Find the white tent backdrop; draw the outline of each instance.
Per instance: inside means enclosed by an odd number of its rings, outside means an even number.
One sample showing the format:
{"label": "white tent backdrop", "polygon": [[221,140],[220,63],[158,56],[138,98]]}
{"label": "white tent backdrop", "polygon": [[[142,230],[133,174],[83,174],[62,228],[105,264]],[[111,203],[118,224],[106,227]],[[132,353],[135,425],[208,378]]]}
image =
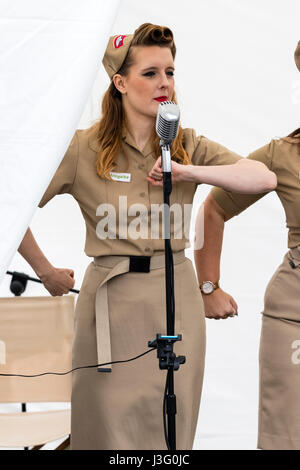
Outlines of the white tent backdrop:
{"label": "white tent backdrop", "polygon": [[[131,32],[142,23],[149,22],[168,25],[174,31],[178,52],[176,63],[176,84],[183,126],[195,128],[198,134],[202,134],[245,156],[251,151],[269,142],[271,138],[286,135],[299,126],[300,96],[300,76],[294,64],[293,54],[299,37],[300,0],[191,0],[184,2],[177,0],[153,0],[149,3],[136,0],[123,0],[111,33],[120,34]],[[265,287],[287,248],[287,235],[283,210],[275,194],[270,194],[226,226],[222,264],[221,286],[234,296],[239,305],[239,317],[225,321],[207,320],[207,358],[203,393],[194,448],[199,449],[256,449],[258,394],[258,351],[260,328],[260,315]],[[30,226],[41,248],[55,266],[75,269],[76,288],[80,288],[85,269],[90,261],[84,254],[85,228],[79,208],[69,194],[54,198],[43,210],[37,210]],[[103,68],[99,65],[99,71],[78,127],[87,128],[99,116],[101,98],[108,84],[108,79]],[[17,252],[11,263],[10,269],[35,274]],[[197,209],[211,188],[202,184],[194,198],[193,222]],[[28,286],[25,295],[49,295],[43,287],[33,283]],[[0,287],[0,296],[9,295],[10,278],[6,276]],[[193,257],[192,249],[186,249],[186,256]]]}
{"label": "white tent backdrop", "polygon": [[35,0],[21,0],[5,1],[0,2],[0,54],[1,88],[0,159],[1,166],[0,181],[0,215],[1,219],[0,236],[0,282],[33,216],[35,209],[60,162],[70,142],[82,113],[106,46],[112,24],[119,4],[119,0],[88,0],[84,4],[78,0],[73,1],[47,0],[42,3]]}

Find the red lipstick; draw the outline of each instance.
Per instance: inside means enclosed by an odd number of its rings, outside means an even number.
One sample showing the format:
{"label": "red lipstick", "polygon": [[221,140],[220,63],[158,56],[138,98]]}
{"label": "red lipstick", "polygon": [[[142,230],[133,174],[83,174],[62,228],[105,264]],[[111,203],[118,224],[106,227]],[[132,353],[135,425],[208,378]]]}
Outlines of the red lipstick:
{"label": "red lipstick", "polygon": [[168,97],[166,96],[160,96],[162,97],[153,98],[157,101],[160,102],[160,103],[168,100]]}

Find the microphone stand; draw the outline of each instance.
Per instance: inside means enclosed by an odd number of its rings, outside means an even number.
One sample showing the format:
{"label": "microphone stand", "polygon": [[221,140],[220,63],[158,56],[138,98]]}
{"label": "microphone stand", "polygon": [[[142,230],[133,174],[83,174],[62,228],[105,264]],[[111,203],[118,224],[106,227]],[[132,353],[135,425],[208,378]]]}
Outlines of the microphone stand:
{"label": "microphone stand", "polygon": [[166,442],[169,450],[176,450],[176,396],[174,392],[174,371],[179,369],[180,365],[185,363],[185,356],[177,356],[173,351],[173,344],[177,341],[181,341],[183,335],[174,335],[175,319],[174,275],[173,253],[172,252],[170,236],[170,195],[172,191],[171,156],[169,145],[161,141],[163,180],[164,210],[164,227],[165,249],[165,273],[167,328],[167,335],[157,334],[156,339],[148,343],[149,347],[157,348],[157,356],[159,359],[159,367],[163,370],[167,369],[167,374],[164,401],[164,420],[165,418],[165,405],[166,405],[168,428],[168,434],[166,437]]}

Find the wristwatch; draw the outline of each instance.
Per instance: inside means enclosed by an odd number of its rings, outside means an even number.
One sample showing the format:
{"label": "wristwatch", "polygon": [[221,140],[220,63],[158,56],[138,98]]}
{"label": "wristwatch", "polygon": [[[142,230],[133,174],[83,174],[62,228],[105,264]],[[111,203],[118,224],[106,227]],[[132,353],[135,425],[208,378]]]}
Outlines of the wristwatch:
{"label": "wristwatch", "polygon": [[210,294],[215,290],[220,287],[218,281],[214,283],[215,282],[209,281],[203,281],[200,285],[200,289],[203,294],[208,295]]}

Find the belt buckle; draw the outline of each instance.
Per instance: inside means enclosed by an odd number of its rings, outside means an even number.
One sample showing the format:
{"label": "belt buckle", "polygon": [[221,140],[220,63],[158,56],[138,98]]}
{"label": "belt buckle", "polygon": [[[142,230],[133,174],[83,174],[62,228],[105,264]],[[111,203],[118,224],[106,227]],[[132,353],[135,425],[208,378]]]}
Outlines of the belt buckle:
{"label": "belt buckle", "polygon": [[151,257],[149,256],[130,256],[130,260],[129,271],[132,272],[138,272],[149,273],[150,271],[150,261]]}

